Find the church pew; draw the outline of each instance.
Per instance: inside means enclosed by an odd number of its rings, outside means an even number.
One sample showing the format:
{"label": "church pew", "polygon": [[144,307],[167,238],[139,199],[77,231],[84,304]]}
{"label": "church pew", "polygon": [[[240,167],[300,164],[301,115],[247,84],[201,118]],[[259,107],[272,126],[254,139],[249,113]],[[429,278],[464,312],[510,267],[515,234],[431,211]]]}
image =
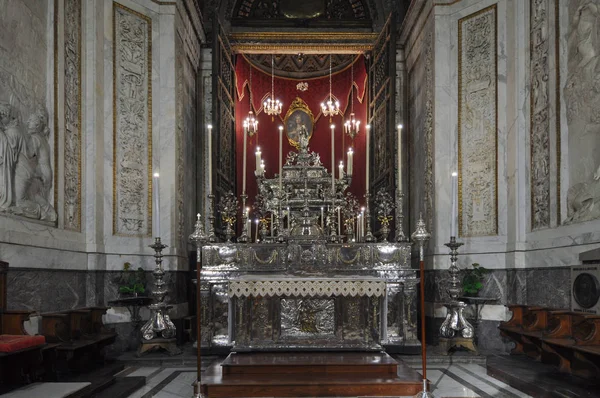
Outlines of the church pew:
{"label": "church pew", "polygon": [[106,311],[107,307],[88,307],[52,313],[42,314],[42,333],[47,337],[48,341],[60,343],[57,347],[57,371],[61,374],[76,371],[89,370],[96,366],[104,364],[104,348],[115,341],[117,334],[106,330],[102,323],[102,316]]}
{"label": "church pew", "polygon": [[499,328],[504,336],[511,338],[517,344],[511,354],[525,354],[537,360],[557,366],[560,372],[571,374],[591,380],[595,380],[600,377],[600,316],[563,310],[547,309],[539,307],[518,305],[520,306],[508,306],[513,312],[513,317],[508,322],[502,322]]}
{"label": "church pew", "polygon": [[39,380],[44,372],[44,349],[49,348],[43,336],[31,336],[26,333],[24,326],[24,322],[28,320],[33,311],[4,311],[0,310],[0,393],[6,392],[20,385],[30,383]]}

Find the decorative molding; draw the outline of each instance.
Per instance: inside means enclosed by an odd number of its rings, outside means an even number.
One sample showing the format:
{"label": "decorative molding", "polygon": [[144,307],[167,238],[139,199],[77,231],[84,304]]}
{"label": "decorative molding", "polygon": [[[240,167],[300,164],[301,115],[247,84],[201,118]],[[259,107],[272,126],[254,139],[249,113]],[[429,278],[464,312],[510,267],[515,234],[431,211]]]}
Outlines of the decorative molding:
{"label": "decorative molding", "polygon": [[329,72],[329,59],[331,56],[332,72],[334,74],[343,71],[360,58],[354,54],[282,54],[275,56],[271,54],[245,54],[244,58],[256,68],[269,75],[271,74],[271,56],[274,60],[273,73],[278,77],[298,79],[308,79],[328,76]]}
{"label": "decorative molding", "polygon": [[458,40],[459,44],[458,63],[458,116],[459,220],[459,235],[467,237],[498,235],[498,201],[497,188],[498,184],[497,167],[498,154],[497,121],[497,9],[495,4],[459,20]]}
{"label": "decorative molding", "polygon": [[425,43],[425,110],[424,128],[425,134],[425,151],[424,190],[425,214],[428,231],[433,231],[434,200],[433,199],[435,187],[434,182],[434,91],[434,45],[433,32],[429,31]]}
{"label": "decorative molding", "polygon": [[150,18],[115,2],[113,6],[113,184],[113,234],[127,236],[151,236],[152,208],[151,204],[152,188],[151,184],[152,172],[152,120],[151,61],[152,57],[151,38],[152,27]]}
{"label": "decorative molding", "polygon": [[183,110],[184,106],[183,65],[185,54],[183,50],[183,45],[182,38],[177,34],[175,40],[176,68],[175,73],[176,95],[176,129],[175,133],[176,157],[176,198],[177,210],[176,215],[177,235],[179,246],[182,250],[185,246],[185,240],[184,236],[185,230],[184,195],[185,177],[184,162],[185,158],[184,143],[184,114]]}
{"label": "decorative molding", "polygon": [[81,71],[82,44],[81,21],[82,6],[80,0],[65,0],[64,49],[64,152],[63,156],[64,174],[64,228],[70,230],[81,231],[81,188],[82,138],[81,123],[82,117],[81,106],[82,102]]}
{"label": "decorative molding", "polygon": [[232,33],[229,37],[234,52],[241,53],[274,54],[324,54],[328,53],[343,54],[362,54],[372,49],[374,43],[380,35],[376,33],[359,33],[348,31],[294,32],[271,32],[259,31],[257,32],[242,32]]}
{"label": "decorative molding", "polygon": [[58,76],[59,56],[58,35],[59,31],[58,29],[60,20],[59,5],[59,0],[54,0],[53,46],[54,50],[53,67],[53,102],[54,116],[53,114],[54,150],[54,204],[58,209],[58,174],[59,134],[59,113],[58,109],[59,97],[59,81]]}
{"label": "decorative molding", "polygon": [[555,99],[556,131],[556,182],[557,186],[556,191],[557,221],[557,225],[561,225],[561,141],[561,84],[560,61],[560,0],[554,0],[555,8],[555,19],[554,23],[555,27],[555,68],[556,72],[555,93]]}
{"label": "decorative molding", "polygon": [[549,0],[533,0],[530,4],[530,109],[530,175],[531,229],[536,230],[550,227],[551,218],[550,179],[551,162],[550,155],[550,116],[549,59]]}

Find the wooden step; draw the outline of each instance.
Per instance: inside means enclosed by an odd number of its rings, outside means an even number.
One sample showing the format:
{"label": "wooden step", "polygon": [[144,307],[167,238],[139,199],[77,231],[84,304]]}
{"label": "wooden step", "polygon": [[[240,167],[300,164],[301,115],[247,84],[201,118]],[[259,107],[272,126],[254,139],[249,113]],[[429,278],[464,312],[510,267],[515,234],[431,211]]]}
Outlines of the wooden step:
{"label": "wooden step", "polygon": [[224,377],[232,375],[255,374],[299,374],[362,373],[385,375],[396,375],[398,362],[385,353],[340,352],[335,354],[320,352],[297,352],[291,353],[267,352],[258,354],[248,353],[231,353],[221,364]]}
{"label": "wooden step", "polygon": [[[208,398],[235,397],[320,397],[343,396],[411,396],[422,390],[422,379],[421,375],[400,361],[395,360],[385,354],[375,357],[373,353],[334,353],[297,353],[260,353],[232,354],[222,363],[213,363],[202,376],[200,381],[202,393]],[[395,372],[390,373],[390,368],[394,368]]]}

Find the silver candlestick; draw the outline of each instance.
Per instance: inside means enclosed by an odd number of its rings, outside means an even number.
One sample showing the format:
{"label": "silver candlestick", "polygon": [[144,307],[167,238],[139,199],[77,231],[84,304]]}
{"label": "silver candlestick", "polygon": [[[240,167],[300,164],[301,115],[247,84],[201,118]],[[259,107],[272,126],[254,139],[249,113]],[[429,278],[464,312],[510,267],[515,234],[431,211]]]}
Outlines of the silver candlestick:
{"label": "silver candlestick", "polygon": [[332,243],[337,243],[338,241],[337,227],[338,229],[337,221],[337,216],[335,206],[335,199],[332,199],[332,204],[330,209],[328,213],[328,219],[329,237],[329,241]]}
{"label": "silver candlestick", "polygon": [[365,194],[365,214],[364,216],[366,220],[366,230],[365,239],[364,237],[365,242],[374,242],[377,240],[376,239],[372,233],[371,228],[370,206],[369,203],[370,193],[367,191]]}
{"label": "silver candlestick", "polygon": [[408,240],[404,233],[403,228],[403,222],[404,218],[403,213],[403,199],[404,195],[402,191],[398,188],[396,199],[396,242],[405,242]]}
{"label": "silver candlestick", "polygon": [[240,236],[238,238],[238,242],[243,243],[247,243],[249,238],[248,239],[247,219],[246,204],[246,200],[248,196],[244,193],[241,195],[242,203],[242,232]]}
{"label": "silver candlestick", "polygon": [[457,265],[458,253],[458,248],[464,244],[456,241],[456,237],[452,236],[449,243],[444,244],[450,248],[450,257],[451,263],[448,271],[450,276],[448,287],[446,290],[451,300],[449,303],[444,304],[447,309],[447,314],[445,319],[440,328],[440,335],[445,339],[461,339],[456,341],[441,340],[440,344],[446,352],[454,346],[459,345],[471,350],[477,352],[473,342],[474,336],[474,328],[465,318],[463,312],[466,307],[466,303],[458,300],[462,290],[462,284],[459,276],[460,270]]}
{"label": "silver candlestick", "polygon": [[142,326],[140,330],[142,337],[142,345],[137,354],[141,354],[157,346],[166,349],[172,355],[182,353],[176,346],[175,341],[176,327],[170,319],[167,311],[172,307],[164,302],[165,298],[168,294],[166,284],[163,280],[165,273],[162,266],[162,250],[168,246],[161,243],[161,237],[155,237],[154,243],[150,246],[155,252],[156,267],[153,273],[155,280],[155,287],[152,293],[155,302],[149,306],[151,313],[149,320]]}
{"label": "silver candlestick", "polygon": [[209,194],[208,197],[209,201],[208,205],[208,209],[207,214],[208,212],[209,218],[208,216],[209,222],[208,241],[212,243],[213,243],[217,242],[217,238],[215,233],[214,224],[215,217],[214,216],[214,200],[215,196],[213,194]]}

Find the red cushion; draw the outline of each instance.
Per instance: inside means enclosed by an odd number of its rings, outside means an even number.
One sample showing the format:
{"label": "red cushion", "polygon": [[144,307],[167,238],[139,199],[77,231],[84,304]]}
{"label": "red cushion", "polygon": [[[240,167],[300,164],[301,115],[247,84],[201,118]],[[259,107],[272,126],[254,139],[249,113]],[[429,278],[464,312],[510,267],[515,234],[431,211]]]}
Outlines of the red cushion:
{"label": "red cushion", "polygon": [[18,351],[24,349],[40,345],[45,344],[45,337],[38,335],[34,336],[24,335],[0,335],[0,351],[5,353]]}

